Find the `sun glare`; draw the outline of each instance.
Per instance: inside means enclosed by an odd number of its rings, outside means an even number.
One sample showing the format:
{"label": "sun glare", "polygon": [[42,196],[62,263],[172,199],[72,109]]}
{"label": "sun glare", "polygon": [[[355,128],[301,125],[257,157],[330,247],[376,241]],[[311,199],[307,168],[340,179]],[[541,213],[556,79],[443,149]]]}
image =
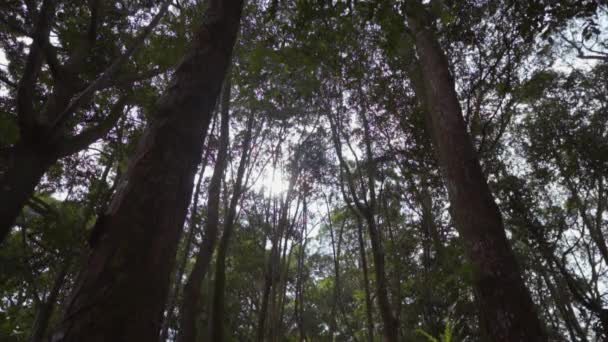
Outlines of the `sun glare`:
{"label": "sun glare", "polygon": [[284,176],[282,170],[276,169],[271,168],[264,171],[257,183],[256,186],[259,190],[263,189],[265,193],[269,193],[271,196],[275,196],[280,195],[287,191],[288,187],[288,182]]}

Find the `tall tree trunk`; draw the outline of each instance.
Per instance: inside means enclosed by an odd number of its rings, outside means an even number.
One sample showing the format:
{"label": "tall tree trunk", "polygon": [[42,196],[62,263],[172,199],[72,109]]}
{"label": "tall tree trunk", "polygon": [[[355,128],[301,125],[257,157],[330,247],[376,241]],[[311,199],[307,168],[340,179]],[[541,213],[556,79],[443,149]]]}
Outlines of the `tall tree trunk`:
{"label": "tall tree trunk", "polygon": [[[366,207],[359,209],[367,224],[372,247],[372,254],[374,261],[374,269],[376,277],[376,290],[381,317],[384,325],[384,340],[388,342],[397,342],[399,339],[399,323],[392,310],[388,295],[388,282],[385,267],[385,251],[380,230],[377,225],[375,215],[377,212],[377,197],[375,187],[376,178],[375,175],[375,167],[372,149],[372,140],[369,122],[366,113],[361,112],[360,117],[363,124],[364,132],[365,155],[367,160],[366,169],[369,197]],[[359,87],[363,110],[367,110],[367,108],[361,87]]]}
{"label": "tall tree trunk", "polygon": [[[270,272],[266,272],[265,277],[263,290],[262,297],[262,301],[258,319],[256,334],[256,342],[263,342],[265,337],[266,327],[266,319],[268,311],[270,292],[271,292],[272,280],[271,281],[272,273]],[[269,259],[268,271],[272,270],[270,264],[271,263],[271,259]]]}
{"label": "tall tree trunk", "polygon": [[[169,332],[170,325],[174,321],[176,304],[178,299],[183,276],[190,256],[190,252],[195,239],[196,234],[198,230],[197,227],[196,218],[198,210],[198,202],[203,180],[207,165],[207,161],[209,157],[211,149],[207,148],[205,154],[195,189],[195,192],[193,196],[193,202],[190,211],[190,217],[187,225],[189,228],[185,241],[184,250],[180,260],[179,259],[175,275],[175,283],[168,299],[168,303],[166,309],[167,313],[162,325],[159,342],[164,342],[167,340]],[[214,122],[211,126],[210,132],[213,132],[216,120]]]}
{"label": "tall tree trunk", "polygon": [[367,335],[369,342],[373,342],[374,340],[373,307],[372,309],[371,291],[369,287],[369,275],[366,251],[365,244],[363,237],[363,229],[361,219],[357,216],[357,235],[358,239],[361,262],[362,269],[363,273],[363,278],[365,297],[366,313]]}
{"label": "tall tree trunk", "polygon": [[[306,243],[307,217],[307,207],[306,194],[303,197],[303,211],[302,215],[303,225],[301,230],[300,247],[299,256],[298,254],[296,286],[297,321],[299,333],[299,341],[305,341],[304,312],[304,282],[303,277]],[[287,259],[287,269],[289,262]]]}
{"label": "tall tree trunk", "polygon": [[159,102],[157,108],[140,141],[137,152],[130,160],[129,166],[106,213],[98,219],[90,241],[91,251],[88,263],[81,272],[67,305],[63,320],[53,336],[54,341],[70,342],[83,341],[157,341],[169,286],[169,280],[179,238],[190,199],[195,171],[200,162],[202,145],[229,62],[239,26],[242,7],[242,0],[212,1],[207,15],[195,36],[190,50],[174,73],[172,82]]}
{"label": "tall tree trunk", "polygon": [[220,143],[216,163],[210,183],[208,193],[207,216],[202,244],[199,249],[193,269],[190,274],[184,289],[184,293],[180,313],[180,329],[177,342],[195,342],[198,336],[203,336],[196,331],[196,321],[202,310],[201,295],[201,287],[206,275],[213,253],[218,235],[221,187],[222,181],[227,162],[229,139],[229,117],[230,83],[229,79],[226,79],[222,94],[221,124]]}
{"label": "tall tree trunk", "polygon": [[209,327],[209,334],[211,341],[224,341],[224,319],[225,303],[224,299],[225,289],[225,285],[226,259],[230,240],[236,224],[237,207],[241,198],[246,169],[249,162],[250,150],[252,142],[252,134],[254,123],[254,117],[253,112],[249,116],[245,134],[242,151],[230,204],[225,219],[223,232],[218,247],[216,262],[214,287],[211,316]]}
{"label": "tall tree trunk", "polygon": [[415,42],[424,81],[424,88],[438,160],[444,174],[456,227],[463,239],[468,257],[473,267],[474,288],[480,312],[479,318],[482,330],[487,339],[494,341],[546,341],[546,335],[536,313],[536,309],[522,278],[522,274],[505,234],[502,218],[487,183],[466,128],[446,57],[431,30],[431,23],[421,21],[426,15],[426,10],[420,6],[412,6],[408,11],[408,21],[415,38]]}
{"label": "tall tree trunk", "polygon": [[344,319],[345,317],[344,308],[341,301],[341,288],[340,265],[341,246],[343,238],[343,232],[346,220],[343,221],[337,234],[337,242],[335,236],[333,224],[331,217],[331,210],[326,196],[325,200],[327,211],[328,223],[330,234],[333,260],[334,264],[334,285],[331,311],[330,334],[330,338],[332,342],[337,328],[336,310],[339,309],[341,312]]}

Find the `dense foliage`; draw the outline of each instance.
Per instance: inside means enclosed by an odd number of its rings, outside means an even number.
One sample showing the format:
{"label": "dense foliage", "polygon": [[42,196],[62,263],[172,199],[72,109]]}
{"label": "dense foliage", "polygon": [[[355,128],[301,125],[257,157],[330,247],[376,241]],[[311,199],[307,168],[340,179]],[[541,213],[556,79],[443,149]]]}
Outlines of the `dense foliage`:
{"label": "dense foliage", "polygon": [[[382,1],[245,0],[239,31],[222,84],[223,66],[205,64],[229,50],[230,41],[218,43],[213,29],[233,26],[214,19],[239,0],[109,1],[11,0],[0,3],[0,239],[0,341],[67,341],[76,298],[92,283],[90,269],[110,267],[111,281],[99,276],[100,297],[115,290],[112,286],[158,266],[160,274],[136,283],[160,282],[164,311],[160,322],[148,323],[160,341],[508,341],[490,326],[491,293],[502,294],[502,285],[485,275],[514,272],[513,282],[521,278],[523,299],[506,296],[506,300],[525,305],[530,297],[542,332],[537,341],[598,341],[608,339],[608,8],[601,0],[571,1]],[[127,232],[114,253],[122,257],[140,254],[151,265],[114,261],[96,264],[105,247],[121,239],[103,229],[117,209],[135,177],[178,183],[189,180],[171,171],[193,166],[186,192],[167,193],[163,207],[176,203],[175,246],[171,247],[171,237],[146,240]],[[482,190],[458,186],[450,157],[467,149],[441,122],[452,113],[444,109],[459,109],[473,153],[462,165],[477,165],[464,174],[482,184]],[[494,241],[507,252],[505,259],[477,260],[495,245],[481,245],[467,225],[476,225],[474,217],[497,220],[499,234]],[[199,104],[185,88],[198,85],[197,75],[212,75],[194,93],[216,105],[205,123],[175,127],[172,115],[186,117]],[[158,150],[145,144],[157,138],[181,154],[164,153],[156,171],[140,172],[137,165]],[[486,194],[500,212],[464,212],[463,192]],[[505,306],[505,330],[534,332],[507,317],[513,311]],[[165,195],[142,186],[134,196],[144,202]],[[160,231],[137,222],[132,230],[144,235]],[[189,202],[182,230],[178,200]],[[441,93],[447,84],[456,96],[456,106]],[[158,212],[138,212],[137,216],[163,221]],[[124,308],[124,313],[146,311],[144,297],[139,308]],[[113,340],[122,341],[134,333],[117,331]],[[203,148],[178,145],[195,139]],[[137,295],[139,289],[126,287],[120,293]],[[495,234],[489,227],[478,236]]]}

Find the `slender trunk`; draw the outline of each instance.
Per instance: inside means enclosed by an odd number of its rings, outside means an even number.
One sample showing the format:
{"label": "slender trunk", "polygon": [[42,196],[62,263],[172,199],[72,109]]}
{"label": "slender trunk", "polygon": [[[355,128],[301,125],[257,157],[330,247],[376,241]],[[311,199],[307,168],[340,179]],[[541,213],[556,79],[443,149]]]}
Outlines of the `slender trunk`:
{"label": "slender trunk", "polygon": [[339,306],[341,312],[344,318],[344,309],[341,300],[341,294],[340,267],[339,269],[340,264],[341,246],[343,234],[343,231],[346,221],[344,220],[338,232],[337,243],[336,241],[333,224],[331,218],[331,212],[327,198],[325,198],[327,210],[328,224],[330,232],[332,251],[334,266],[334,283],[332,305],[331,311],[330,336],[332,342],[337,328],[336,310]]}
{"label": "slender trunk", "polygon": [[296,302],[299,303],[298,307],[299,311],[297,314],[298,328],[300,337],[300,341],[305,341],[304,314],[304,291],[303,276],[305,253],[306,243],[307,217],[307,203],[305,195],[303,201],[303,226],[301,232],[300,245],[300,249],[298,259],[297,281],[296,290]]}
{"label": "slender trunk", "polygon": [[248,119],[247,128],[244,139],[242,152],[238,168],[232,196],[226,216],[222,236],[219,243],[216,260],[214,288],[211,316],[209,327],[209,336],[212,341],[224,341],[224,321],[225,299],[224,301],[226,274],[226,259],[230,240],[233,233],[236,222],[237,207],[241,197],[245,172],[248,164],[252,138],[252,134],[254,122],[254,116],[252,112]]}
{"label": "slender trunk", "polygon": [[[424,88],[429,108],[428,112],[439,164],[443,170],[456,226],[465,244],[465,249],[473,268],[474,288],[480,311],[479,317],[483,334],[488,339],[494,341],[546,341],[546,335],[537,315],[537,311],[523,280],[521,271],[506,236],[501,215],[491,193],[467,132],[447,60],[438,42],[429,28],[430,23],[417,21],[425,14],[414,17],[409,13],[408,21],[415,37],[415,42],[424,81]],[[426,10],[413,5],[413,12]]]}
{"label": "slender trunk", "polygon": [[[374,262],[374,269],[376,277],[376,292],[381,316],[384,326],[383,333],[385,342],[397,342],[399,339],[399,324],[392,310],[388,295],[388,282],[385,267],[385,251],[380,230],[379,229],[375,217],[377,210],[377,200],[375,186],[376,179],[375,174],[375,164],[373,163],[372,140],[369,122],[366,113],[361,112],[360,115],[364,130],[364,135],[365,151],[367,162],[366,170],[369,195],[366,208],[360,210],[367,224],[370,237]],[[360,86],[360,97],[363,109],[367,109],[362,90]]]}
{"label": "slender trunk", "polygon": [[224,86],[222,98],[220,145],[216,163],[209,187],[208,195],[207,214],[206,225],[202,244],[199,249],[193,269],[190,274],[184,289],[184,293],[180,313],[180,329],[177,342],[195,342],[198,336],[203,336],[196,331],[196,321],[202,310],[201,295],[201,287],[206,275],[212,257],[216,242],[219,228],[219,216],[221,188],[222,181],[227,162],[229,139],[229,115],[230,83],[228,78]]}
{"label": "slender trunk", "polygon": [[54,161],[53,155],[51,151],[44,151],[25,144],[19,144],[0,152],[0,244],[4,241],[9,234],[14,224],[22,209],[34,192],[36,186],[44,174]]}
{"label": "slender trunk", "polygon": [[44,302],[40,303],[40,306],[37,311],[33,327],[29,338],[29,342],[43,342],[45,335],[47,329],[61,289],[64,284],[71,264],[65,260],[63,264],[56,275],[48,295]]}
{"label": "slender trunk", "polygon": [[[268,306],[269,298],[271,290],[272,282],[271,278],[272,276],[271,272],[267,272],[265,275],[265,279],[262,297],[262,302],[259,314],[258,323],[257,322],[256,341],[259,342],[263,342],[265,335],[266,318],[268,310]],[[270,264],[268,269],[271,269]],[[269,258],[269,264],[271,262]]]}
{"label": "slender trunk", "polygon": [[[271,238],[271,250],[268,259],[265,276],[265,280],[262,298],[262,303],[259,315],[256,337],[257,342],[261,342],[265,340],[266,328],[266,319],[268,315],[269,308],[271,305],[271,299],[275,274],[275,258],[278,257],[280,236],[279,238],[280,227],[276,225],[276,219],[273,219],[274,232]],[[273,213],[277,213],[276,212],[276,199],[272,201],[274,205]],[[276,214],[272,216],[276,218]]]}
{"label": "slender trunk", "polygon": [[579,324],[567,298],[564,298],[564,291],[559,291],[562,289],[558,289],[559,285],[554,284],[553,280],[543,265],[539,265],[538,271],[546,284],[551,296],[551,298],[554,302],[563,320],[572,341],[587,341],[587,339]]}
{"label": "slender trunk", "polygon": [[[279,271],[273,280],[273,291],[271,294],[271,315],[272,319],[270,329],[271,341],[275,342],[280,341],[283,331],[283,327],[284,305],[287,293],[287,287],[289,267],[294,245],[288,245],[290,237],[293,236],[298,214],[301,197],[299,197],[293,215],[290,215],[291,202],[293,193],[293,187],[299,171],[295,171],[288,192],[283,202],[280,213],[278,235],[279,241],[283,241],[279,246],[279,254],[275,260],[275,266]],[[293,216],[293,220],[289,219]]]}
{"label": "slender trunk", "polygon": [[[424,237],[422,242],[423,246],[423,264],[424,268],[423,277],[423,281],[427,282],[432,279],[432,272],[437,270],[443,260],[443,245],[435,221],[432,208],[432,198],[429,189],[427,180],[423,177],[421,189],[417,194],[417,198],[422,212],[421,223],[420,227]],[[426,330],[435,334],[441,332],[443,328],[442,318],[435,313],[435,307],[433,290],[433,286],[425,286],[421,289],[422,293],[421,299],[423,302],[423,320]],[[432,258],[433,249],[436,257]]]}
{"label": "slender trunk", "polygon": [[293,244],[290,246],[288,245],[289,239],[293,232],[294,223],[290,225],[282,240],[282,253],[280,258],[278,261],[280,272],[276,288],[278,289],[275,294],[276,298],[275,301],[273,317],[274,326],[272,330],[272,341],[279,341],[282,335],[284,311],[284,305],[287,293],[288,272],[293,250]]}
{"label": "slender trunk", "polygon": [[383,333],[385,341],[398,341],[398,323],[393,314],[388,297],[388,287],[385,269],[385,254],[384,249],[375,219],[371,213],[365,213],[364,216],[368,226],[372,248],[372,255],[374,262],[374,270],[376,277],[375,286],[376,284],[376,293],[381,316],[384,326]]}
{"label": "slender trunk", "polygon": [[68,342],[85,341],[158,341],[169,284],[169,280],[180,234],[190,199],[195,171],[200,162],[202,143],[229,63],[241,16],[242,0],[211,2],[205,20],[196,34],[189,52],[174,73],[172,83],[158,103],[157,108],[140,141],[137,152],[130,160],[129,166],[106,213],[98,219],[91,238],[91,251],[88,263],[81,272],[66,307],[62,322],[53,337],[54,341]]}
{"label": "slender trunk", "polygon": [[363,229],[361,219],[357,216],[357,231],[361,263],[363,273],[363,277],[365,297],[366,313],[367,332],[368,342],[374,342],[374,329],[372,307],[371,295],[371,291],[369,287],[369,280],[367,258],[366,253],[365,242],[363,236]]}
{"label": "slender trunk", "polygon": [[[211,149],[207,149],[204,157],[193,197],[193,202],[190,213],[190,217],[188,225],[189,229],[185,241],[184,251],[182,255],[176,270],[174,287],[172,292],[169,297],[166,309],[167,314],[163,322],[159,341],[163,342],[167,341],[170,325],[174,321],[176,304],[179,294],[185,269],[190,255],[190,251],[194,242],[197,229],[195,221],[202,183],[207,165],[207,161],[209,157]],[[213,132],[215,123],[215,120],[210,131]]]}

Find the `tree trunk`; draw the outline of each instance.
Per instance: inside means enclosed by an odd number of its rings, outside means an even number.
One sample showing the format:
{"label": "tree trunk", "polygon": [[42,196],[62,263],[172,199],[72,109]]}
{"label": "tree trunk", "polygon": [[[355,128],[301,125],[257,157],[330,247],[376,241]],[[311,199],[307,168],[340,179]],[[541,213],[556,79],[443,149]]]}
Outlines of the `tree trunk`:
{"label": "tree trunk", "polygon": [[218,2],[212,1],[204,21],[196,35],[189,52],[174,73],[172,82],[159,102],[157,108],[140,141],[137,152],[130,160],[129,166],[107,211],[97,222],[91,237],[91,251],[87,265],[81,272],[67,305],[63,320],[53,337],[53,341],[71,342],[82,341],[157,341],[169,286],[169,278],[192,190],[193,178],[201,157],[201,148],[228,65],[238,30],[242,6],[242,0]]}
{"label": "tree trunk", "polygon": [[[166,316],[163,322],[159,342],[165,342],[168,337],[170,325],[174,321],[176,304],[178,299],[183,276],[189,259],[191,249],[195,239],[195,236],[198,230],[196,226],[195,218],[197,213],[198,201],[207,164],[211,149],[207,149],[204,157],[193,197],[193,203],[190,212],[190,217],[188,225],[189,229],[185,241],[184,251],[178,263],[175,276],[175,282],[172,293],[169,296],[168,303],[166,309]],[[215,120],[211,127],[210,132],[214,132]]]}
{"label": "tree trunk", "polygon": [[334,283],[331,313],[330,331],[329,333],[331,341],[333,341],[335,333],[337,329],[337,324],[336,311],[338,307],[346,321],[344,309],[341,301],[341,297],[340,264],[341,246],[343,238],[343,232],[346,220],[343,221],[338,232],[337,241],[335,236],[334,229],[331,217],[331,210],[326,196],[325,201],[327,209],[328,225],[330,233],[332,252],[334,267]]}
{"label": "tree trunk", "polygon": [[[259,342],[263,342],[264,340],[266,328],[266,318],[268,310],[268,305],[272,282],[271,280],[272,274],[268,272],[265,275],[264,287],[262,295],[262,302],[259,314],[258,323],[257,322],[256,341]],[[270,270],[270,264],[271,260],[269,258],[269,265],[268,269]]]}
{"label": "tree trunk", "polygon": [[369,287],[369,275],[366,252],[365,243],[363,237],[363,229],[361,220],[357,216],[357,231],[361,263],[363,273],[363,277],[365,297],[366,313],[367,332],[368,342],[374,342],[374,329],[372,307],[371,295],[371,291]]}
{"label": "tree trunk", "polygon": [[545,333],[536,313],[536,309],[522,278],[522,274],[506,237],[501,215],[491,193],[467,132],[447,60],[438,42],[429,28],[430,23],[421,23],[418,17],[423,17],[424,13],[412,17],[413,12],[425,10],[419,7],[408,13],[408,21],[415,37],[415,42],[424,81],[424,87],[438,161],[444,173],[455,224],[465,244],[466,252],[473,267],[474,288],[480,311],[479,317],[483,334],[491,341],[546,341]]}
{"label": "tree trunk", "polygon": [[[303,211],[302,216],[303,224],[301,232],[300,245],[300,249],[298,257],[297,265],[296,288],[296,306],[297,322],[299,333],[299,340],[304,341],[306,336],[304,322],[304,283],[303,276],[305,256],[307,223],[307,204],[306,197],[304,194],[303,201]],[[287,270],[289,265],[289,260],[287,262]]]}
{"label": "tree trunk", "polygon": [[21,211],[34,192],[36,186],[46,171],[53,164],[54,159],[51,152],[41,150],[25,144],[19,144],[0,152],[0,243],[5,240]]}
{"label": "tree trunk", "polygon": [[45,335],[47,329],[61,289],[64,284],[71,264],[67,261],[64,261],[64,263],[61,267],[56,275],[48,295],[44,302],[42,302],[36,313],[34,324],[29,338],[29,342],[43,342]]}
{"label": "tree trunk", "polygon": [[[385,251],[380,230],[379,229],[375,217],[377,210],[377,200],[375,186],[376,179],[375,174],[375,164],[373,163],[372,140],[369,122],[366,113],[361,112],[360,117],[363,124],[364,132],[365,153],[367,161],[366,173],[367,177],[369,196],[366,207],[358,209],[367,223],[372,249],[372,254],[374,261],[374,270],[376,277],[376,290],[381,317],[384,325],[384,340],[387,342],[397,342],[399,339],[399,323],[392,310],[388,295],[388,282],[385,267]],[[363,92],[360,86],[360,97],[363,110],[367,110]]]}
{"label": "tree trunk", "polygon": [[224,341],[224,314],[225,304],[224,300],[225,286],[226,259],[230,240],[236,223],[237,207],[241,197],[245,174],[249,160],[252,137],[252,133],[254,122],[253,112],[248,119],[247,128],[244,139],[242,152],[238,168],[232,196],[226,217],[224,223],[224,229],[219,244],[217,253],[212,308],[209,329],[210,341]]}
{"label": "tree trunk", "polygon": [[221,186],[227,161],[229,138],[229,115],[230,83],[228,78],[224,86],[222,98],[220,145],[216,162],[210,183],[208,193],[206,226],[204,232],[203,242],[199,249],[193,269],[190,274],[184,289],[184,293],[180,313],[180,329],[177,342],[195,342],[198,336],[203,336],[196,331],[196,321],[202,310],[201,302],[201,287],[206,275],[212,257],[216,242],[218,233],[220,204]]}

